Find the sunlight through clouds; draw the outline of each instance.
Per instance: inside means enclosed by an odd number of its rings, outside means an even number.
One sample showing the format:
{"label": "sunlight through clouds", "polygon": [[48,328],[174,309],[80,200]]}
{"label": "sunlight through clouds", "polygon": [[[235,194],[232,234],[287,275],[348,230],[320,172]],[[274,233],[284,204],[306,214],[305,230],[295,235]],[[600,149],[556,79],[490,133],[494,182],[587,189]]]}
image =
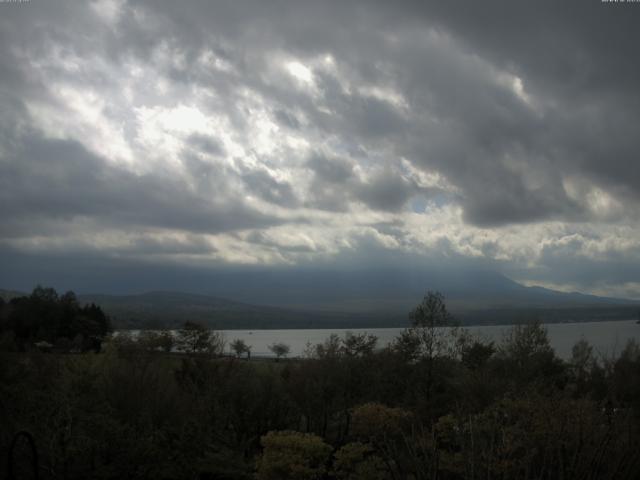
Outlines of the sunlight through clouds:
{"label": "sunlight through clouds", "polygon": [[[501,31],[504,43],[448,6],[427,4],[396,11],[398,22],[389,20],[389,5],[323,5],[291,4],[286,18],[261,4],[234,5],[225,10],[204,2],[184,9],[176,4],[101,0],[84,4],[30,5],[30,11],[13,9],[0,22],[2,42],[0,168],[5,229],[0,234],[0,245],[18,251],[44,253],[75,245],[96,255],[136,255],[179,263],[181,258],[230,265],[317,265],[350,258],[374,263],[401,253],[420,263],[443,258],[499,270],[523,281],[576,286],[582,278],[584,289],[633,289],[640,266],[639,178],[637,174],[638,72],[625,55],[633,42],[605,51],[586,28],[564,17],[542,33],[526,30],[537,49],[524,48],[514,30]],[[626,257],[632,265],[615,279],[609,272]],[[534,8],[527,17],[544,25],[544,15]],[[585,26],[600,18],[590,10]],[[619,42],[616,31],[609,31],[611,42]],[[259,8],[259,19],[248,13]]]}

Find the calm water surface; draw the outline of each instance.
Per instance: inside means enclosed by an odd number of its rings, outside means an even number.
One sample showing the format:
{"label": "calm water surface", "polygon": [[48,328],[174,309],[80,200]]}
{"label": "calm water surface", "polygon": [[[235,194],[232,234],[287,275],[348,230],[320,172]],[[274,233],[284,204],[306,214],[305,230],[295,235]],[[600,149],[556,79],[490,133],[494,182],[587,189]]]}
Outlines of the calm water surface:
{"label": "calm water surface", "polygon": [[[593,346],[595,351],[603,355],[614,355],[619,354],[628,340],[632,338],[640,341],[640,325],[633,320],[623,321],[552,324],[545,324],[551,344],[558,356],[568,359],[571,355],[571,349],[574,344],[581,339],[585,339]],[[375,328],[371,329],[297,329],[275,330],[226,330],[222,331],[227,342],[237,339],[242,339],[252,348],[252,356],[273,356],[267,347],[275,342],[283,342],[291,347],[290,357],[300,356],[304,351],[308,342],[315,345],[322,342],[333,333],[343,336],[345,332],[350,331],[356,333],[366,332],[378,336],[378,347],[386,346],[404,329],[400,328]],[[473,326],[467,328],[469,332],[482,338],[500,343],[506,332],[510,331],[511,326]]]}

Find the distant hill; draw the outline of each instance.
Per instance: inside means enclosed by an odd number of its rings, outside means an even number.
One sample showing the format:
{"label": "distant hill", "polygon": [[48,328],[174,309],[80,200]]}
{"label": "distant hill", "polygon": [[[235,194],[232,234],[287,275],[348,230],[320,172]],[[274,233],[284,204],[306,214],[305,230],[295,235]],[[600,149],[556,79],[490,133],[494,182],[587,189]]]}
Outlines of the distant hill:
{"label": "distant hill", "polygon": [[25,295],[25,293],[17,291],[0,289],[0,299],[1,297],[4,301],[8,301],[13,298],[23,296]]}
{"label": "distant hill", "polygon": [[203,288],[208,293],[242,302],[292,309],[381,313],[407,312],[417,304],[427,290],[435,290],[443,293],[451,310],[458,312],[477,310],[512,308],[547,308],[640,305],[630,300],[601,297],[576,293],[566,293],[538,287],[526,287],[498,273],[490,271],[448,268],[416,269],[387,268],[337,271],[300,270],[222,272],[211,277]]}
{"label": "distant hill", "polygon": [[[330,328],[367,328],[408,325],[408,311],[417,305],[427,290],[436,290],[444,293],[448,309],[464,324],[505,324],[533,320],[553,322],[612,320],[637,318],[640,302],[582,294],[561,292],[539,287],[526,287],[496,272],[476,270],[435,269],[429,270],[386,269],[353,271],[239,271],[216,273],[203,287],[207,292],[197,294],[174,291],[158,291],[129,295],[83,294],[77,296],[82,303],[97,303],[110,316],[117,328],[142,328],[177,327],[187,320],[202,322],[214,328],[227,329]],[[0,296],[7,299],[20,294],[19,292],[0,290]]]}
{"label": "distant hill", "polygon": [[[400,307],[396,310],[387,309],[376,312],[369,309],[364,299],[357,302],[365,308],[359,311],[351,304],[349,309],[339,310],[340,304],[333,305],[335,310],[318,309],[308,306],[308,310],[249,304],[206,295],[175,292],[156,291],[137,295],[80,295],[79,300],[84,303],[92,302],[101,306],[111,317],[118,328],[143,328],[178,327],[186,320],[197,321],[218,329],[275,329],[298,328],[370,328],[408,325],[408,313],[420,300],[420,295],[404,308]],[[470,298],[447,300],[450,309],[462,324],[504,324],[535,320],[547,323],[578,321],[597,321],[635,318],[639,307],[634,303],[577,294],[565,294],[548,290],[523,287],[532,296],[515,296],[512,304],[503,296],[494,304],[485,298],[480,299],[485,303],[474,303]]]}
{"label": "distant hill", "polygon": [[179,327],[187,320],[200,322],[213,328],[228,329],[340,328],[347,324],[353,327],[387,326],[391,324],[380,318],[371,320],[368,316],[350,313],[332,312],[302,312],[267,306],[260,306],[218,298],[213,296],[167,291],[157,291],[134,295],[79,295],[79,300],[83,303],[94,303],[101,306],[112,319],[117,328],[140,328]]}

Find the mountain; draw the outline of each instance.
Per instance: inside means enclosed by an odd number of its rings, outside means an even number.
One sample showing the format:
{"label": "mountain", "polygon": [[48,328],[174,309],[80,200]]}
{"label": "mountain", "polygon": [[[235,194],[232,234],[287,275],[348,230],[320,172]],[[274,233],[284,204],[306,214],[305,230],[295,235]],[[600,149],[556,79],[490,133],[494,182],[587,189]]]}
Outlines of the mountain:
{"label": "mountain", "polygon": [[7,302],[13,298],[23,296],[25,295],[25,293],[17,291],[11,290],[6,290],[0,289],[0,298]]}
{"label": "mountain", "polygon": [[201,287],[210,293],[198,295],[173,292],[152,292],[140,295],[120,296],[81,296],[82,301],[93,301],[100,305],[122,325],[152,325],[156,323],[178,325],[187,318],[200,321],[222,328],[346,328],[407,325],[409,312],[418,303],[427,290],[436,290],[444,293],[449,310],[465,324],[485,324],[508,323],[534,319],[547,322],[619,319],[635,318],[639,303],[627,300],[561,292],[543,288],[524,286],[498,273],[490,271],[446,268],[434,269],[386,269],[372,270],[272,270],[217,272]]}
{"label": "mountain", "polygon": [[[372,320],[367,316],[350,313],[332,312],[308,312],[294,311],[276,307],[255,305],[223,299],[206,295],[167,291],[156,291],[133,295],[78,295],[80,303],[94,303],[101,306],[111,318],[116,328],[146,328],[179,327],[187,320],[199,322],[220,329],[334,328],[340,328],[346,325],[369,327],[382,319]],[[388,326],[388,323],[381,322],[378,326]]]}
{"label": "mountain", "polygon": [[[540,287],[524,286],[496,272],[478,270],[448,269],[389,269],[329,271],[273,270],[216,272],[200,286],[202,292],[156,291],[131,295],[84,294],[77,296],[81,302],[99,304],[113,320],[117,328],[177,327],[187,320],[198,321],[219,329],[304,328],[368,328],[388,326],[407,326],[408,312],[417,305],[428,289],[444,293],[448,309],[464,324],[503,324],[535,319],[544,322],[607,320],[637,318],[640,303],[628,300],[556,291]],[[1,296],[9,298],[20,292],[0,291]]]}
{"label": "mountain", "polygon": [[518,283],[501,274],[491,271],[447,268],[431,269],[393,269],[375,270],[324,271],[312,270],[306,271],[292,270],[219,273],[209,279],[206,286],[207,292],[222,297],[244,302],[292,309],[390,313],[411,309],[417,304],[427,290],[441,291],[446,297],[448,306],[455,311],[516,307],[521,308],[564,307],[587,307],[601,305],[627,305],[638,303],[627,300],[561,292],[538,287],[528,287]]}

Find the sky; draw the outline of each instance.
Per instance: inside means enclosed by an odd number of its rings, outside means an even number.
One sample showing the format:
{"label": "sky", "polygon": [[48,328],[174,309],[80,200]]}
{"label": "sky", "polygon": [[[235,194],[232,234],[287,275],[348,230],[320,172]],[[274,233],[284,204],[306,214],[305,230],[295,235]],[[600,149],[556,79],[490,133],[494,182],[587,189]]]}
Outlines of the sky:
{"label": "sky", "polygon": [[168,271],[179,276],[227,269],[352,269],[382,266],[448,265],[495,270],[525,284],[640,299],[640,61],[640,3],[592,0],[540,1],[226,1],[102,0],[90,2],[32,0],[0,3],[0,264],[0,288],[22,288],[45,280],[83,290],[81,282],[99,278],[103,286],[121,284],[144,289],[144,278]]}

